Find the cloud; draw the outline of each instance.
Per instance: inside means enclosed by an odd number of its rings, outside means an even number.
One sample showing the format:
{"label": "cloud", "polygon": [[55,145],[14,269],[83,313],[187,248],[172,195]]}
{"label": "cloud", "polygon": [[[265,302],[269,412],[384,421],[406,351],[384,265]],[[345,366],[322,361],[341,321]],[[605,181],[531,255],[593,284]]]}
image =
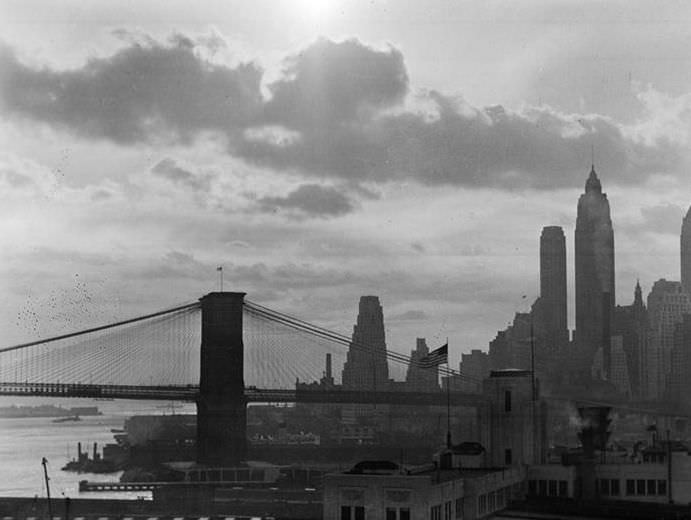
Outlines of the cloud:
{"label": "cloud", "polygon": [[[687,99],[667,99],[648,91],[639,97],[651,107],[646,119],[629,128],[604,115],[561,112],[547,106],[508,110],[502,107],[473,107],[459,97],[433,91],[419,93],[420,109],[411,105],[409,80],[402,53],[392,46],[380,51],[354,39],[337,42],[321,39],[286,59],[281,77],[268,85],[269,98],[261,96],[262,70],[254,63],[230,66],[206,58],[203,41],[175,33],[166,44],[139,36],[110,57],[91,59],[80,68],[69,70],[36,69],[20,63],[11,49],[4,47],[0,52],[0,104],[12,114],[66,128],[86,138],[103,138],[122,144],[163,141],[187,143],[207,131],[222,134],[230,155],[273,170],[356,184],[411,180],[421,184],[510,189],[575,187],[582,185],[592,143],[596,146],[598,167],[610,183],[637,184],[649,173],[673,171],[690,136],[682,129]],[[323,216],[329,213],[302,200],[305,188],[287,197],[264,200],[269,206],[291,208]],[[178,182],[193,181],[177,165],[167,164],[160,167]],[[350,212],[349,201],[330,193],[338,207],[329,214]],[[665,118],[656,117],[655,106],[666,107]],[[675,123],[673,135],[665,121]]]}
{"label": "cloud", "polygon": [[7,47],[0,48],[0,74],[1,104],[6,110],[25,117],[68,129],[86,138],[105,138],[121,144],[155,141],[161,139],[187,142],[202,130],[216,130],[231,136],[252,121],[261,101],[259,87],[261,72],[254,64],[243,64],[233,68],[210,64],[196,56],[190,42],[177,35],[167,46],[150,40],[148,44],[134,43],[109,57],[91,59],[79,69],[61,71],[30,68],[19,62],[12,50]]}
{"label": "cloud", "polygon": [[390,107],[401,103],[408,89],[408,78],[401,53],[392,47],[385,51],[378,51],[365,46],[356,40],[349,40],[339,43],[324,39],[320,39],[297,55],[288,58],[284,78],[269,86],[273,98],[265,106],[266,119],[298,130],[308,134],[321,131],[326,127],[355,123],[367,116],[374,110]]}
{"label": "cloud", "polygon": [[154,174],[167,179],[172,182],[186,186],[196,190],[208,191],[210,185],[210,175],[197,175],[188,170],[181,167],[173,159],[165,158],[155,165],[150,171]]}
{"label": "cloud", "polygon": [[393,315],[394,316],[388,317],[389,321],[410,321],[423,320],[428,319],[428,315],[424,311],[420,310],[409,310],[402,313]]}
{"label": "cloud", "polygon": [[666,204],[653,206],[643,207],[639,210],[644,220],[635,227],[639,231],[651,231],[657,233],[679,235],[681,228],[682,219],[684,215],[682,208],[673,204]]}
{"label": "cloud", "polygon": [[257,201],[264,212],[275,212],[279,210],[295,210],[304,215],[326,218],[344,215],[353,211],[354,206],[351,200],[340,190],[333,187],[310,184],[303,184],[284,197],[263,197]]}

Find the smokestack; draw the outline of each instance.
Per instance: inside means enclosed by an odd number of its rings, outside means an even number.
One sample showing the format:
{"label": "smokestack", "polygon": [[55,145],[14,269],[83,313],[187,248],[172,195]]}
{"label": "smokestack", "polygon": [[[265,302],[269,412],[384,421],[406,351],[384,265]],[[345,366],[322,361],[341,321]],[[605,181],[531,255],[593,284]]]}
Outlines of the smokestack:
{"label": "smokestack", "polygon": [[96,460],[97,458],[97,444],[98,443],[94,442],[93,447],[93,460]]}
{"label": "smokestack", "polygon": [[80,461],[81,459],[82,453],[81,446],[81,442],[78,442],[78,455],[77,460]]}
{"label": "smokestack", "polygon": [[332,377],[332,358],[331,353],[327,353],[326,356],[326,377],[329,381]]}

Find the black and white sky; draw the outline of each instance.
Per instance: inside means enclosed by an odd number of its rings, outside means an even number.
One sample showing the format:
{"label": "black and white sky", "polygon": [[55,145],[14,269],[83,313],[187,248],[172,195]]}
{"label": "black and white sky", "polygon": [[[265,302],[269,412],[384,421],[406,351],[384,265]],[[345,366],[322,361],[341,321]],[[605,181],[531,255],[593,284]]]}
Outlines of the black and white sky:
{"label": "black and white sky", "polygon": [[195,299],[218,287],[216,266],[224,265],[226,289],[245,291],[253,301],[347,333],[354,323],[359,295],[377,294],[383,302],[389,347],[406,353],[424,336],[432,346],[449,338],[453,365],[463,352],[482,347],[538,294],[538,240],[543,225],[563,225],[567,237],[569,288],[573,286],[573,236],[577,200],[591,166],[591,150],[611,206],[615,232],[617,301],[629,304],[638,277],[646,293],[656,278],[678,279],[680,220],[691,202],[691,6],[688,2],[564,0],[551,1],[373,0],[144,1],[4,0],[0,4],[0,327],[5,345],[133,316]]}

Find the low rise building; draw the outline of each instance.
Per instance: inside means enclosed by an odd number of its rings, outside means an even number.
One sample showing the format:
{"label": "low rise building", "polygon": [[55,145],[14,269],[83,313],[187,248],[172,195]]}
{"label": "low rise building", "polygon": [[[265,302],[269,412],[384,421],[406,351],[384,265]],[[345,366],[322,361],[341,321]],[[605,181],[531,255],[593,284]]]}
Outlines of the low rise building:
{"label": "low rise building", "polygon": [[456,466],[461,455],[467,457],[468,453],[457,453],[452,449],[441,453],[438,461],[427,466],[407,467],[384,461],[370,461],[362,462],[346,472],[326,475],[324,481],[324,520],[407,520],[416,519],[447,520],[459,518],[470,520],[486,517],[503,508],[513,499],[523,498],[524,468],[465,468]]}

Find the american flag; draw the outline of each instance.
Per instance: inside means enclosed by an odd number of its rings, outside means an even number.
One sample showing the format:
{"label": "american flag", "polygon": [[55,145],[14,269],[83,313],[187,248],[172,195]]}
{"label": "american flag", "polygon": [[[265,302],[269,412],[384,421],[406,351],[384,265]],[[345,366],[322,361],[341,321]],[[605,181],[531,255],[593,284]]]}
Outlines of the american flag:
{"label": "american flag", "polygon": [[438,366],[444,364],[448,364],[448,343],[447,343],[433,351],[426,356],[422,358],[418,361],[418,365],[422,368],[430,368]]}

